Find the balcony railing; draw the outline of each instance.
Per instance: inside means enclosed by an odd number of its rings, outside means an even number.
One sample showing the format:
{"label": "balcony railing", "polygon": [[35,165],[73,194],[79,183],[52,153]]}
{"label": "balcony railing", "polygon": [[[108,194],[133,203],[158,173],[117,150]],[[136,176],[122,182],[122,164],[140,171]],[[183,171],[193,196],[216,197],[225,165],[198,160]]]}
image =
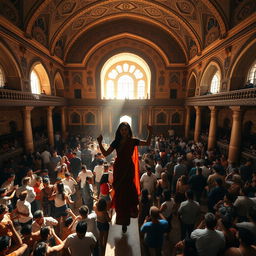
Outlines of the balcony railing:
{"label": "balcony railing", "polygon": [[20,105],[18,106],[24,105],[28,106],[29,105],[34,106],[32,105],[37,105],[44,106],[51,105],[55,106],[66,105],[66,99],[62,97],[52,96],[41,94],[33,94],[29,92],[25,92],[19,91],[14,90],[0,89],[0,105]]}
{"label": "balcony railing", "polygon": [[252,105],[252,106],[256,105],[256,88],[252,88],[248,89],[243,89],[234,91],[218,93],[216,94],[204,95],[200,96],[190,97],[185,100],[185,104],[188,105],[208,106],[209,105],[223,106],[228,105],[236,106],[248,105],[246,106]]}

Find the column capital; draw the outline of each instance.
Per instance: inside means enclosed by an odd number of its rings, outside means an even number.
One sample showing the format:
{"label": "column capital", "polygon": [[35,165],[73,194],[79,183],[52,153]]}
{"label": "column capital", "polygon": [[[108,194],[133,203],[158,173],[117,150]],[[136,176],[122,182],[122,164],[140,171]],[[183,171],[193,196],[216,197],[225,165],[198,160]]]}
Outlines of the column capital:
{"label": "column capital", "polygon": [[189,105],[185,106],[185,108],[187,111],[191,109],[191,106],[187,106]]}
{"label": "column capital", "polygon": [[230,106],[229,108],[234,112],[243,112],[245,110],[244,107],[238,106]]}
{"label": "column capital", "polygon": [[194,107],[196,111],[200,111],[205,107],[201,106],[194,106]]}
{"label": "column capital", "polygon": [[35,108],[31,106],[24,106],[26,107],[22,107],[22,111],[25,112],[30,112]]}
{"label": "column capital", "polygon": [[56,107],[52,106],[49,106],[47,107],[46,108],[47,111],[51,111]]}
{"label": "column capital", "polygon": [[219,110],[217,106],[208,106],[208,108],[212,111],[218,111]]}

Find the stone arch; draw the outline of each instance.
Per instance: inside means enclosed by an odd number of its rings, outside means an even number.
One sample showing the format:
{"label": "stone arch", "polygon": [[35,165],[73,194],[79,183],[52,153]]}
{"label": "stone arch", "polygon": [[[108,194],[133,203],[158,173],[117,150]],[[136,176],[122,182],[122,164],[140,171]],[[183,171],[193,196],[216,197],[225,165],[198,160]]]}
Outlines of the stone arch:
{"label": "stone arch", "polygon": [[96,123],[96,119],[95,114],[91,113],[93,112],[89,112],[85,114],[85,123],[88,124],[95,124]]}
{"label": "stone arch", "polygon": [[220,84],[219,93],[221,90],[221,83],[223,75],[223,74],[220,63],[218,60],[214,59],[215,60],[212,60],[207,64],[205,69],[204,69],[200,84],[200,95],[211,94],[210,91],[211,82],[215,74],[217,73],[219,74]]}
{"label": "stone arch", "polygon": [[29,75],[33,71],[35,71],[39,79],[41,88],[41,93],[48,95],[51,95],[51,87],[48,73],[47,73],[46,69],[40,61],[35,61],[31,66]]}
{"label": "stone arch", "polygon": [[21,74],[19,66],[14,56],[10,50],[6,47],[4,43],[0,41],[0,63],[2,70],[4,74],[5,81],[5,85],[6,89],[22,90],[21,81]]}
{"label": "stone arch", "polygon": [[64,82],[62,77],[59,71],[57,71],[54,77],[54,85],[56,97],[57,96],[63,97],[64,95]]}
{"label": "stone arch", "polygon": [[197,80],[196,76],[194,72],[192,72],[188,81],[187,97],[191,97],[196,96]]}
{"label": "stone arch", "polygon": [[157,114],[156,117],[156,123],[159,124],[166,124],[167,122],[167,114],[165,112],[161,112]]}
{"label": "stone arch", "polygon": [[80,114],[76,112],[72,112],[70,115],[70,124],[73,125],[77,125],[81,124],[81,116]]}
{"label": "stone arch", "polygon": [[255,55],[251,53],[256,52],[256,39],[254,35],[254,38],[251,38],[241,47],[239,52],[235,58],[234,57],[235,60],[232,66],[229,76],[231,78],[228,87],[230,91],[234,90],[241,89],[246,85],[248,73],[252,65],[256,60]]}
{"label": "stone arch", "polygon": [[175,112],[172,116],[172,124],[176,124],[181,122],[181,117],[179,113],[177,112]]}

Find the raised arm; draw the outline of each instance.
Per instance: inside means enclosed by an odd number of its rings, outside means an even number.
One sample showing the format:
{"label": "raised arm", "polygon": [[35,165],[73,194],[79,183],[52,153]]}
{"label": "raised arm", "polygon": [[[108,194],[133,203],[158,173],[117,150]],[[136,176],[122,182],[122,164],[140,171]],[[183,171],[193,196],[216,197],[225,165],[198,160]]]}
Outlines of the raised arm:
{"label": "raised arm", "polygon": [[152,134],[153,129],[152,126],[148,125],[147,126],[148,132],[148,136],[146,141],[142,140],[140,141],[139,146],[150,146]]}
{"label": "raised arm", "polygon": [[109,147],[106,151],[104,148],[102,144],[103,138],[101,134],[97,139],[100,149],[104,157],[105,157],[112,153],[114,149],[111,147]]}

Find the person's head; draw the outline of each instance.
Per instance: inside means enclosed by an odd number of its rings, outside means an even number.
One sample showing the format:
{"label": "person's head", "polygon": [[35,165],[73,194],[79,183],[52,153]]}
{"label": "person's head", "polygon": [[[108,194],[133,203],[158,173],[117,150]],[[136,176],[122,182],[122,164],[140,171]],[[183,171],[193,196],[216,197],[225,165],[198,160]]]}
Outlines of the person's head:
{"label": "person's head", "polygon": [[79,213],[82,218],[87,218],[89,211],[89,210],[88,206],[84,205],[79,208]]}
{"label": "person's head", "polygon": [[52,153],[53,157],[57,157],[57,151],[53,151]]}
{"label": "person's head", "polygon": [[105,199],[103,198],[102,198],[98,201],[97,206],[97,210],[100,211],[105,211],[107,208],[107,203]]}
{"label": "person's head", "polygon": [[104,164],[104,162],[101,158],[100,160],[99,158],[98,165],[100,165],[100,166]]}
{"label": "person's head", "polygon": [[82,165],[81,171],[82,170],[84,173],[85,171],[86,173],[87,169],[86,165]]}
{"label": "person's head", "polygon": [[171,194],[170,190],[165,189],[163,192],[164,201],[167,201],[171,199]]}
{"label": "person's head", "polygon": [[122,139],[120,138],[132,137],[132,131],[130,125],[126,122],[122,122],[118,127],[118,128],[115,135],[115,139],[119,141]]}
{"label": "person's head", "polygon": [[208,229],[214,229],[216,227],[217,223],[217,221],[215,215],[212,213],[209,212],[205,214],[204,218],[206,226]]}
{"label": "person's head", "polygon": [[161,175],[161,180],[167,182],[168,182],[168,176],[166,172],[162,172]]}
{"label": "person's head", "polygon": [[227,203],[233,203],[235,199],[235,195],[231,193],[226,193],[224,197],[224,201]]}
{"label": "person's head", "polygon": [[105,162],[104,165],[104,172],[108,172],[109,168],[109,166],[107,162]]}
{"label": "person's head", "polygon": [[188,179],[186,175],[182,175],[180,178],[181,184],[184,185],[188,184]]}
{"label": "person's head", "polygon": [[198,168],[197,171],[197,175],[202,175],[202,168]]}
{"label": "person's head", "polygon": [[22,227],[20,233],[24,236],[30,236],[32,233],[32,226],[28,224],[23,226]]}
{"label": "person's head", "polygon": [[15,174],[14,173],[10,173],[7,178],[8,182],[11,182],[15,180]]}
{"label": "person's head", "polygon": [[44,241],[48,241],[48,240],[50,236],[50,231],[51,231],[49,226],[45,226],[47,227],[41,227],[40,232],[41,240]]}
{"label": "person's head", "polygon": [[42,210],[37,210],[36,212],[35,210],[33,217],[36,223],[40,226],[43,224],[44,220],[44,215]]}
{"label": "person's head", "polygon": [[65,178],[68,179],[72,176],[71,175],[69,172],[65,172]]}
{"label": "person's head", "polygon": [[230,216],[226,215],[222,216],[221,217],[221,223],[223,224],[224,228],[228,229],[232,227],[232,218]]}
{"label": "person's head", "polygon": [[39,176],[38,175],[35,179],[37,185],[40,186],[42,182],[42,178]]}
{"label": "person's head", "polygon": [[43,185],[44,187],[48,187],[50,183],[50,180],[47,178],[43,178]]}
{"label": "person's head", "polygon": [[221,187],[223,184],[223,182],[221,178],[217,178],[216,177],[215,182],[218,187]]}
{"label": "person's head", "polygon": [[11,245],[11,238],[8,236],[1,236],[0,239],[0,253],[5,254],[8,250]]}
{"label": "person's head", "polygon": [[151,166],[147,165],[146,166],[146,171],[148,176],[151,176],[152,174]]}
{"label": "person's head", "polygon": [[241,191],[242,195],[248,197],[250,193],[250,188],[245,186],[243,187],[242,187]]}
{"label": "person's head", "polygon": [[20,194],[19,198],[21,201],[25,201],[25,200],[27,197],[28,192],[25,190],[24,192],[23,190]]}
{"label": "person's head", "polygon": [[31,177],[32,177],[33,173],[33,170],[32,169],[28,169],[26,172],[26,176]]}
{"label": "person's head", "polygon": [[157,220],[159,217],[159,209],[155,206],[151,206],[150,211],[149,213],[152,220]]}
{"label": "person's head", "polygon": [[35,256],[46,256],[47,254],[47,243],[43,242],[38,242],[40,243],[37,243],[32,255]]}
{"label": "person's head", "polygon": [[108,173],[104,173],[106,174],[103,174],[100,180],[100,185],[106,183],[108,183]]}
{"label": "person's head", "polygon": [[178,157],[177,162],[179,164],[181,164],[183,160],[183,158],[182,157]]}
{"label": "person's head", "polygon": [[81,239],[84,237],[87,231],[87,223],[84,221],[79,221],[76,227],[76,232],[78,237]]}
{"label": "person's head", "polygon": [[246,228],[239,227],[238,230],[238,236],[240,243],[246,246],[247,247],[249,247],[255,243],[255,237],[251,230],[250,230]]}
{"label": "person's head", "polygon": [[185,192],[186,198],[189,200],[193,200],[194,196],[193,191],[191,190],[189,190]]}
{"label": "person's head", "polygon": [[62,183],[58,183],[57,186],[57,192],[60,194],[64,193],[64,184]]}
{"label": "person's head", "polygon": [[25,177],[23,180],[22,184],[25,186],[29,184],[31,180],[31,178],[29,177]]}

